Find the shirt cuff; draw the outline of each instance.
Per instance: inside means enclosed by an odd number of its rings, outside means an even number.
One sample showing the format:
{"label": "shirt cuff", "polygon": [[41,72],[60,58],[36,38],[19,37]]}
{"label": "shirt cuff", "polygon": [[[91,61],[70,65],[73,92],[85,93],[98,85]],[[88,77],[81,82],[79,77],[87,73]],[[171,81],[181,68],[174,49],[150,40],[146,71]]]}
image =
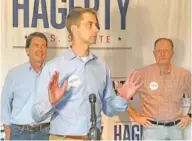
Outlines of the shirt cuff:
{"label": "shirt cuff", "polygon": [[11,124],[9,120],[2,120],[2,124],[6,125],[10,125]]}
{"label": "shirt cuff", "polygon": [[122,105],[125,105],[125,111],[129,110],[128,109],[128,100],[125,99],[118,95],[117,98],[117,100],[121,102]]}

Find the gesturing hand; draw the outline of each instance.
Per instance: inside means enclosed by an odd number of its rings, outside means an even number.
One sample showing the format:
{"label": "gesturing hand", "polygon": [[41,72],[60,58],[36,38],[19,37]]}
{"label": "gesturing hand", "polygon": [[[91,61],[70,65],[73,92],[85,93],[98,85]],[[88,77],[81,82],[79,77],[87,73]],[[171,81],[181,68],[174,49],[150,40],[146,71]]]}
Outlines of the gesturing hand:
{"label": "gesturing hand", "polygon": [[115,81],[115,88],[118,92],[120,96],[126,99],[130,99],[135,93],[138,89],[143,83],[143,81],[141,81],[141,77],[139,76],[136,77],[136,76],[138,72],[136,71],[132,71],[134,72],[129,72],[128,75],[126,82],[122,85],[119,81]]}
{"label": "gesturing hand", "polygon": [[61,88],[60,89],[58,82],[59,84],[58,80],[59,82],[59,72],[54,72],[54,73],[51,78],[49,82],[48,86],[49,100],[51,104],[54,104],[58,102],[64,94],[67,88],[68,83],[67,83],[66,79],[64,82]]}

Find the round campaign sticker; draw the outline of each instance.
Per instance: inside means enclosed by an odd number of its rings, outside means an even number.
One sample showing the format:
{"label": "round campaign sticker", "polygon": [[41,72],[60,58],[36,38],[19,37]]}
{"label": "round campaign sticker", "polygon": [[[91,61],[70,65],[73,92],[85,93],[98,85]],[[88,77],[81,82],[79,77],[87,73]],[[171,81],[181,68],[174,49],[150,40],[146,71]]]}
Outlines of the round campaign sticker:
{"label": "round campaign sticker", "polygon": [[68,85],[74,87],[78,87],[80,84],[80,78],[78,76],[74,75],[73,75],[69,77],[68,81]]}
{"label": "round campaign sticker", "polygon": [[151,82],[150,85],[150,89],[153,90],[157,90],[158,88],[158,83],[156,82]]}

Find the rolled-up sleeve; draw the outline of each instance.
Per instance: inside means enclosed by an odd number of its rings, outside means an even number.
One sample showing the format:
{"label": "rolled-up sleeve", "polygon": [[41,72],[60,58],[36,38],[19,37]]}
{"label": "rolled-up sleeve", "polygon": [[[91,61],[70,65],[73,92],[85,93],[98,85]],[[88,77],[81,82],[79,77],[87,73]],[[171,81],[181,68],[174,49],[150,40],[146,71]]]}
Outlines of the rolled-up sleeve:
{"label": "rolled-up sleeve", "polygon": [[110,77],[110,72],[108,68],[107,70],[106,83],[107,81],[106,86],[104,91],[103,106],[103,111],[105,115],[110,116],[114,116],[118,114],[122,111],[126,111],[128,107],[128,101],[119,96],[116,95],[112,82],[111,78]]}
{"label": "rolled-up sleeve", "polygon": [[184,83],[184,94],[188,95],[188,96],[190,99],[190,103],[192,106],[191,92],[191,74],[188,70],[187,72],[184,79],[185,80]]}
{"label": "rolled-up sleeve", "polygon": [[40,122],[45,120],[49,118],[54,112],[54,106],[50,103],[48,93],[48,84],[50,80],[51,75],[50,74],[48,65],[45,65],[38,77],[37,80],[36,87],[36,91],[35,102],[32,109],[32,115],[33,119],[37,122]]}

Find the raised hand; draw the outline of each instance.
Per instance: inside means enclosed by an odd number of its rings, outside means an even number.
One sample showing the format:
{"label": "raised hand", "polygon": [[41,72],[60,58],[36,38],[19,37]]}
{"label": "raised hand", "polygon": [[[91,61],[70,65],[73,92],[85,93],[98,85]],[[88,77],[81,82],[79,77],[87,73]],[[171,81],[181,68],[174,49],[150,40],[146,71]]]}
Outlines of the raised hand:
{"label": "raised hand", "polygon": [[49,100],[51,104],[54,104],[58,102],[64,94],[67,88],[67,83],[68,85],[67,81],[64,81],[64,82],[61,88],[59,86],[59,81],[58,83],[59,79],[59,72],[54,72],[54,73],[51,78],[49,83],[48,86]]}
{"label": "raised hand", "polygon": [[137,76],[138,72],[136,71],[132,71],[134,72],[129,72],[128,75],[126,82],[122,85],[122,84],[119,83],[121,82],[115,81],[115,88],[121,97],[125,98],[126,99],[130,99],[141,86],[142,86],[143,82],[144,81],[142,81],[140,76]]}

